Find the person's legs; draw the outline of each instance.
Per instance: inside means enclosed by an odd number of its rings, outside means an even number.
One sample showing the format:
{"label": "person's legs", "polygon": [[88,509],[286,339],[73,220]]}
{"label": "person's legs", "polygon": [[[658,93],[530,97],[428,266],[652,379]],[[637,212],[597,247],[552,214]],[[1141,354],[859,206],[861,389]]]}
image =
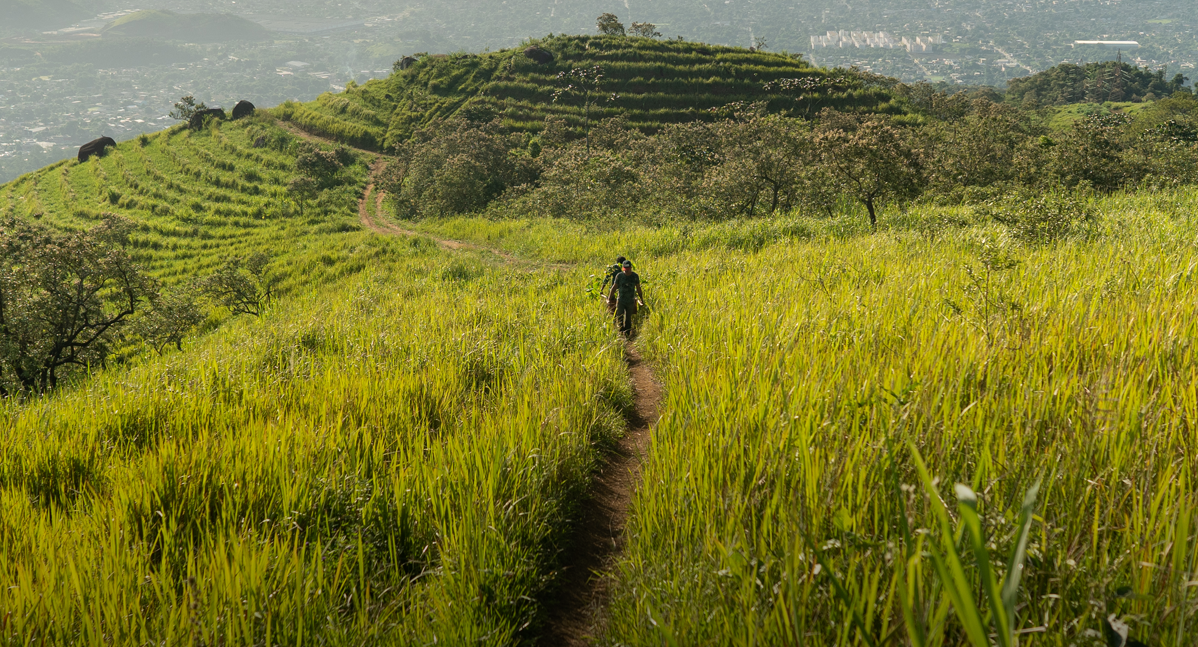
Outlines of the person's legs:
{"label": "person's legs", "polygon": [[618,303],[616,309],[616,324],[621,333],[628,337],[632,335],[633,321],[633,315],[635,315],[637,307],[635,302],[631,303]]}

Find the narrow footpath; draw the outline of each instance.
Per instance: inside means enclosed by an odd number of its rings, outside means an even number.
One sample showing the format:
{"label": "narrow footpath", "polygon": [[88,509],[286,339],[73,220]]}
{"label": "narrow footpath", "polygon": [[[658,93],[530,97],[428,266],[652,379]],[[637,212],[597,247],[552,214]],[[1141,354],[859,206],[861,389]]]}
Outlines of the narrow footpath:
{"label": "narrow footpath", "polygon": [[[538,644],[548,647],[581,647],[591,644],[603,628],[611,578],[611,570],[623,548],[625,527],[631,502],[641,481],[641,468],[648,451],[652,430],[658,418],[663,391],[651,369],[631,343],[625,343],[625,357],[632,384],[635,407],[627,414],[628,432],[603,459],[592,479],[589,496],[581,502],[559,561],[559,580],[552,599],[546,602],[546,624]],[[384,215],[384,194],[376,189],[373,177],[386,161],[379,157],[372,166],[372,179],[359,203],[359,216],[364,227],[381,235],[426,236],[445,249],[489,252],[510,263],[526,264],[530,263],[501,251],[459,241],[438,238],[405,229],[389,221]],[[569,267],[564,265],[540,264],[551,267]]]}
{"label": "narrow footpath", "polygon": [[559,587],[546,609],[547,625],[539,643],[546,647],[557,646],[580,647],[591,644],[601,631],[605,622],[604,611],[608,603],[611,571],[625,544],[625,527],[631,502],[641,481],[641,468],[649,448],[652,429],[656,423],[663,391],[649,367],[630,342],[625,351],[635,399],[635,409],[628,414],[628,432],[607,455],[592,479],[589,498],[581,504],[560,565]]}

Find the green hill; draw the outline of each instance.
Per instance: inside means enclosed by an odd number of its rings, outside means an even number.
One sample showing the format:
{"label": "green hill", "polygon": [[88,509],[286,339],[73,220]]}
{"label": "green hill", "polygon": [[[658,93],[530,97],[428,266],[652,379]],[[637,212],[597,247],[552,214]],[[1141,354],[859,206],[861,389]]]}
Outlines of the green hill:
{"label": "green hill", "polygon": [[[860,78],[814,67],[794,56],[688,42],[629,37],[558,36],[527,43],[521,47],[476,55],[422,56],[386,80],[375,80],[340,94],[326,93],[308,104],[284,104],[277,113],[311,131],[374,149],[392,146],[409,138],[416,129],[433,121],[457,115],[476,121],[499,117],[506,128],[528,132],[540,131],[548,117],[560,117],[572,128],[580,128],[585,118],[586,98],[577,93],[554,97],[567,82],[558,76],[576,69],[600,68],[604,77],[592,98],[591,119],[620,115],[644,132],[653,132],[665,124],[716,119],[727,105],[765,101],[771,113],[812,114],[822,107],[896,113],[903,111],[886,90],[860,82]],[[812,89],[804,92],[766,89],[790,79],[807,80]],[[529,44],[552,54],[553,61],[540,65],[523,52]]]}
{"label": "green hill", "polygon": [[254,22],[229,14],[211,14],[207,13],[181,14],[163,10],[148,10],[134,13],[120,18],[107,25],[102,32],[105,37],[121,36],[126,37],[152,37],[162,39],[201,43],[217,42],[263,40],[269,37],[267,30]]}
{"label": "green hill", "polygon": [[1165,69],[1152,70],[1116,61],[1105,61],[1083,64],[1064,63],[1038,73],[1009,81],[1006,93],[1006,100],[1030,108],[1078,103],[1137,102],[1166,97],[1185,87],[1186,77],[1180,72],[1167,79]]}

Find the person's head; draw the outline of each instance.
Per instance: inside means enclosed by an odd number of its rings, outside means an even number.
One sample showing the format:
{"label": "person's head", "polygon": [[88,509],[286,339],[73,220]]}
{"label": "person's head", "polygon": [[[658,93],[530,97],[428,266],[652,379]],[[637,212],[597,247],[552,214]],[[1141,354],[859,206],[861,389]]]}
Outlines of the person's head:
{"label": "person's head", "polygon": [[616,260],[616,264],[619,265],[623,266],[622,265],[625,261],[626,260],[624,256],[618,256]]}
{"label": "person's head", "polygon": [[624,273],[631,273],[632,269],[632,263],[626,259],[621,262],[621,268]]}

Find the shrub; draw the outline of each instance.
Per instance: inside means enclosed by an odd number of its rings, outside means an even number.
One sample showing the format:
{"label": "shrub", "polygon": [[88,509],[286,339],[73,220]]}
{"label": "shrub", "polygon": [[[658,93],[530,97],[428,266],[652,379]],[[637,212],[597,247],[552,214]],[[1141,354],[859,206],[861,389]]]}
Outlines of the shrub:
{"label": "shrub", "polygon": [[977,209],[979,214],[992,219],[1006,226],[1013,238],[1030,243],[1047,243],[1059,240],[1075,232],[1084,225],[1095,221],[1096,215],[1090,201],[1089,191],[1084,187],[1072,190],[1062,187],[1056,187],[1047,191],[1020,190],[999,199],[987,202]]}
{"label": "shrub", "polygon": [[200,282],[199,289],[216,304],[227,308],[234,314],[247,314],[259,316],[274,294],[274,281],[268,272],[269,257],[262,252],[245,257],[230,258],[213,274]]}

